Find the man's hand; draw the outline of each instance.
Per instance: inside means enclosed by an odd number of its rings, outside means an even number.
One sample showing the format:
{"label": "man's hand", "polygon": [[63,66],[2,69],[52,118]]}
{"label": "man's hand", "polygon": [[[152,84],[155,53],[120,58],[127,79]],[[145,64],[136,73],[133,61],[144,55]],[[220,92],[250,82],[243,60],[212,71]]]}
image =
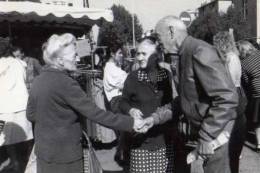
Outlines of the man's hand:
{"label": "man's hand", "polygon": [[130,116],[136,119],[142,119],[143,114],[139,109],[135,108],[131,108],[129,111]]}
{"label": "man's hand", "polygon": [[134,128],[135,132],[140,133],[146,133],[149,129],[153,127],[154,123],[154,119],[151,117],[149,117],[145,119],[138,119],[134,118]]}
{"label": "man's hand", "polygon": [[141,133],[142,130],[140,129],[144,128],[146,122],[142,119],[136,118],[134,118],[134,124],[133,128],[135,132],[140,133]]}
{"label": "man's hand", "polygon": [[149,117],[145,119],[144,120],[145,124],[144,127],[139,130],[139,133],[146,133],[149,129],[153,127],[154,123],[154,121],[153,117]]}
{"label": "man's hand", "polygon": [[202,157],[204,159],[208,158],[212,155],[214,154],[214,150],[212,144],[209,142],[204,141],[200,140],[198,144],[197,151],[198,151],[198,155]]}

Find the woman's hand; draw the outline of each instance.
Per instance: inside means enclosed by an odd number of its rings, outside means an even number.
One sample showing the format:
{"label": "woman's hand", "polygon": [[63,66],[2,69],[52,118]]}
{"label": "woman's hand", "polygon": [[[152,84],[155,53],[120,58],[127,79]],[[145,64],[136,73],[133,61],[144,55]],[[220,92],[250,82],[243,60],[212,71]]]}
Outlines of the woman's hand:
{"label": "woman's hand", "polygon": [[142,119],[143,115],[143,114],[139,109],[135,108],[131,108],[129,111],[130,116],[136,119]]}
{"label": "woman's hand", "polygon": [[134,128],[135,132],[140,133],[146,133],[149,129],[153,127],[154,123],[154,119],[151,117],[149,117],[145,119],[138,119],[134,118],[134,125],[133,130]]}

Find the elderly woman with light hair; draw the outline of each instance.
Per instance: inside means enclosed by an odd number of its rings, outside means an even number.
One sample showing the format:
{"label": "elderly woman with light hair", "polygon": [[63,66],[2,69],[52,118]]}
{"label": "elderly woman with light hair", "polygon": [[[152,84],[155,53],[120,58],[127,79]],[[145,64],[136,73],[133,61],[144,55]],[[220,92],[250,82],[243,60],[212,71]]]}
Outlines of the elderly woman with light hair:
{"label": "elderly woman with light hair", "polygon": [[79,84],[68,75],[68,72],[77,70],[76,38],[71,34],[68,33],[60,35],[52,35],[43,46],[43,58],[47,66],[43,69],[41,73],[34,81],[30,93],[27,108],[27,118],[35,124],[35,151],[37,158],[37,173],[80,173],[83,169],[82,156],[83,158],[81,142],[82,129],[80,123],[80,116],[84,117],[106,126],[119,130],[130,131],[134,130],[140,132],[146,132],[140,128],[146,125],[145,121],[133,119],[132,117],[121,115],[117,115],[110,112],[106,112],[98,108],[86,95],[84,91],[80,88]]}
{"label": "elderly woman with light hair", "polygon": [[255,48],[251,43],[247,41],[242,40],[238,42],[238,48],[240,53],[240,57],[242,66],[242,78],[244,86],[245,87],[249,102],[247,109],[247,115],[250,123],[251,122],[252,122],[255,129],[256,135],[256,151],[260,153],[260,69],[260,51]]}

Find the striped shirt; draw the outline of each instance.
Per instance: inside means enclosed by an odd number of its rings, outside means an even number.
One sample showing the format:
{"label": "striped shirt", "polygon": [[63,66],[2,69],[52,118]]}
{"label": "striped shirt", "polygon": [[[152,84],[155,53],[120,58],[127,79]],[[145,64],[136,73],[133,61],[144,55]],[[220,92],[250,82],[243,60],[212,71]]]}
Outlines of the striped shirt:
{"label": "striped shirt", "polygon": [[245,85],[245,88],[247,92],[248,92],[250,96],[256,98],[256,97],[260,97],[260,50],[259,52],[258,50],[254,52],[249,56],[243,59],[241,59],[242,69],[242,78]]}

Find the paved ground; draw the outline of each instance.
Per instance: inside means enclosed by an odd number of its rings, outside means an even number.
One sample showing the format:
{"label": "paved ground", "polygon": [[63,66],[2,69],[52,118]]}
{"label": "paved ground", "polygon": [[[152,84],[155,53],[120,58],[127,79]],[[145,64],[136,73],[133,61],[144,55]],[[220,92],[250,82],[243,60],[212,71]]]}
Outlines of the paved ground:
{"label": "paved ground", "polygon": [[[240,161],[240,169],[239,173],[260,173],[260,153],[256,153],[254,150],[254,143],[255,143],[254,139],[253,134],[249,134],[248,140],[246,141],[242,151],[242,157]],[[97,152],[98,154],[98,158],[99,158],[104,169],[110,171],[106,171],[106,173],[116,173],[123,172],[121,168],[117,165],[113,159],[114,154],[115,152],[115,148],[110,149],[112,150],[102,150]],[[179,170],[179,171],[175,173],[203,173],[202,169],[197,165],[192,165],[190,169],[190,171]]]}
{"label": "paved ground", "polygon": [[[254,142],[251,136],[247,142],[246,140],[242,153],[242,157],[240,163],[240,169],[239,173],[260,173],[260,154],[255,152],[254,149]],[[123,173],[122,169],[114,160],[114,156],[116,149],[115,147],[112,147],[112,149],[105,149],[99,150],[97,151],[97,155],[105,171],[105,173]],[[203,173],[199,167],[195,165],[194,164],[191,168],[192,172],[182,170],[177,172],[176,170],[176,173]],[[1,171],[1,165],[4,163],[3,160],[0,160],[0,168],[0,173],[6,173],[8,172]],[[0,152],[0,159],[1,159],[2,156]]]}
{"label": "paved ground", "polygon": [[240,169],[239,173],[260,173],[260,154],[255,152],[250,148],[252,147],[245,146],[243,149],[242,154],[242,158],[240,162]]}

